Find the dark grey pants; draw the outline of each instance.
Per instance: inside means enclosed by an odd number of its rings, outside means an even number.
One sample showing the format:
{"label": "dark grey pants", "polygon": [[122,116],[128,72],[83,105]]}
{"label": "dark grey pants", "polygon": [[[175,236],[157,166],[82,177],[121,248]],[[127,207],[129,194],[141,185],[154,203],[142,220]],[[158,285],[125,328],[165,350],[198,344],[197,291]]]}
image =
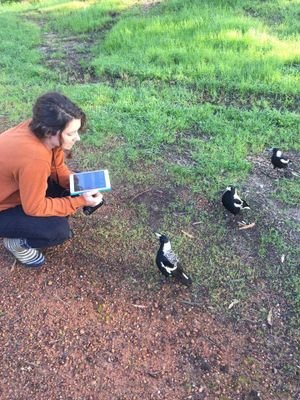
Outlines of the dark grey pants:
{"label": "dark grey pants", "polygon": [[[68,221],[68,217],[41,217],[29,216],[25,214],[21,206],[17,206],[0,212],[0,237],[15,238],[26,238],[29,245],[34,248],[42,248],[54,246],[62,243],[72,237]],[[52,181],[48,180],[48,188],[46,196],[49,197],[61,197],[68,196],[69,192]]]}

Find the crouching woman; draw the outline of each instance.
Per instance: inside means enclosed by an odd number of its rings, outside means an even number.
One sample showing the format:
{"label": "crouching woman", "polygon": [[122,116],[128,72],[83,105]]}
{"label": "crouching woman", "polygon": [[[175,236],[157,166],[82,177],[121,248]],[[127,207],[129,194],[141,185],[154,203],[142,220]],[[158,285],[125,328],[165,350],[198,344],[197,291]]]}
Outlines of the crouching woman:
{"label": "crouching woman", "polygon": [[80,140],[79,132],[84,128],[86,118],[84,112],[66,97],[61,94],[54,92],[45,94],[38,98],[34,106],[32,119],[26,121],[0,134],[0,235],[3,239],[4,246],[9,251],[26,267],[39,267],[44,264],[45,259],[40,249],[60,244],[72,237],[68,221],[68,216],[76,212],[78,208],[85,206],[97,206],[102,200],[102,195],[91,191],[77,197],[69,197],[69,176],[71,172],[64,161],[65,152],[69,152],[75,143]]}

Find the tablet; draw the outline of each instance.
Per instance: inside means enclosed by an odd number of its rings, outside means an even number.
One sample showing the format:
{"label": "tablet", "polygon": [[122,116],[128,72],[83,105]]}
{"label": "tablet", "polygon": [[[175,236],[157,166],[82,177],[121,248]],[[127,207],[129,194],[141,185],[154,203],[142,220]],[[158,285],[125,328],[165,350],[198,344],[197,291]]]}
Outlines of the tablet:
{"label": "tablet", "polygon": [[88,191],[96,189],[101,192],[111,190],[111,186],[110,181],[108,170],[97,170],[93,171],[83,172],[71,174],[69,178],[70,182],[70,190],[71,196],[78,195]]}

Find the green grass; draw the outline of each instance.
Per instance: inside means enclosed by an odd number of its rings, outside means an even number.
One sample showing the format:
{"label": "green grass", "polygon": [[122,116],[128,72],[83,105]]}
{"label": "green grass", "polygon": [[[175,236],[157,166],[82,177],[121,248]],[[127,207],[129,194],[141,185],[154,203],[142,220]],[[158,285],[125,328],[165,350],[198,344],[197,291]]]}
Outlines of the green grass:
{"label": "green grass", "polygon": [[284,180],[279,183],[278,184],[277,190],[274,196],[274,197],[291,206],[296,208],[298,206],[300,197],[300,182],[299,178],[294,180]]}
{"label": "green grass", "polygon": [[[85,141],[96,146],[100,146],[116,137],[122,137],[118,148],[112,151],[110,155],[115,151],[117,165],[126,162],[135,162],[146,157],[151,160],[165,160],[165,152],[168,152],[167,169],[182,183],[187,180],[195,191],[202,190],[207,196],[214,198],[216,191],[221,190],[225,182],[237,182],[246,178],[251,166],[247,159],[247,155],[263,150],[270,143],[280,143],[281,148],[288,149],[295,145],[295,134],[299,122],[297,116],[291,113],[284,113],[269,109],[264,112],[257,110],[251,111],[220,107],[207,104],[198,104],[196,95],[184,88],[162,85],[158,87],[154,84],[146,83],[136,87],[122,86],[117,90],[104,85],[89,90],[94,95],[84,105],[91,119],[90,132]],[[193,163],[192,168],[178,166],[175,161],[183,148]]]}
{"label": "green grass", "polygon": [[8,12],[0,14],[0,50],[1,54],[0,65],[0,78],[1,114],[9,113],[11,118],[19,118],[19,112],[23,117],[27,102],[31,103],[36,94],[47,79],[51,80],[51,73],[39,63],[40,57],[37,47],[40,41],[39,32],[38,28],[34,25],[29,23],[24,23],[20,24],[15,14]]}
{"label": "green grass", "polygon": [[174,0],[166,2],[143,17],[135,17],[124,19],[110,32],[105,41],[94,49],[95,59],[93,63],[98,74],[120,75],[120,73],[132,75],[142,79],[154,78],[168,81],[193,82],[200,87],[225,85],[229,88],[238,88],[242,91],[252,89],[258,92],[265,91],[289,93],[296,93],[299,82],[298,70],[300,54],[296,36],[292,35],[282,38],[278,37],[274,31],[259,19],[246,16],[242,9],[243,2],[236,2],[236,6],[229,7],[227,2],[190,1],[186,2]]}
{"label": "green grass", "polygon": [[35,11],[39,10],[39,18],[47,18],[47,23],[46,28],[61,34],[82,34],[99,30],[118,16],[118,14],[135,5],[139,0],[103,0],[100,2],[89,0],[85,1],[49,1],[41,3],[33,3],[33,6],[28,10],[31,15],[36,16]]}
{"label": "green grass", "polygon": [[281,36],[284,37],[292,36],[299,37],[300,25],[299,18],[295,18],[300,12],[300,4],[298,0],[285,0],[268,2],[264,2],[257,0],[250,0],[248,1],[244,1],[242,5],[247,15],[251,15],[256,18],[258,18],[265,22],[267,25],[271,25],[273,30]]}
{"label": "green grass", "polygon": [[[277,293],[284,294],[289,302],[294,305],[294,313],[292,316],[293,325],[298,326],[297,315],[300,305],[300,280],[299,265],[298,261],[300,256],[300,251],[299,246],[290,246],[291,240],[289,235],[275,228],[268,228],[262,233],[258,252],[265,264],[265,269],[264,273],[266,278],[271,284],[271,286]],[[299,223],[292,227],[291,231],[297,232],[296,237],[299,237],[300,229]]]}
{"label": "green grass", "polygon": [[[215,204],[219,201],[221,191],[229,184],[243,185],[252,169],[248,156],[262,153],[266,147],[279,147],[283,150],[300,151],[298,106],[299,98],[299,2],[283,0],[243,0],[237,1],[165,0],[146,10],[140,2],[132,0],[78,1],[49,0],[41,2],[25,2],[0,5],[0,114],[13,123],[30,116],[32,104],[38,95],[48,90],[61,90],[86,110],[88,118],[88,130],[77,153],[84,168],[106,167],[110,169],[114,186],[136,187],[165,186],[171,191],[184,187],[192,199],[200,195]],[[256,269],[231,247],[228,238],[238,233],[229,231],[220,208],[206,213],[195,209],[195,199],[188,204],[177,198],[167,205],[161,227],[166,232],[171,232],[175,247],[195,278],[196,285],[207,287],[214,308],[225,311],[234,298],[240,300],[239,309],[245,300],[256,294],[256,278],[267,279],[273,290],[281,289],[290,303],[299,311],[299,278],[296,267],[297,253],[291,250],[287,237],[281,237],[278,232],[263,226],[259,238],[250,237],[249,246],[254,249],[261,269]],[[81,39],[91,34],[95,42],[86,48],[89,57],[82,60],[86,66],[92,68],[101,82],[69,85],[61,75],[43,65],[39,47],[47,30],[61,37],[65,35]],[[149,210],[140,204],[137,208],[139,223],[135,228],[127,221],[116,220],[113,231],[105,233],[124,243],[124,252],[130,254],[130,238],[149,237]],[[295,207],[299,199],[299,178],[281,181],[274,195],[286,205]],[[267,259],[270,254],[280,257],[281,251],[289,254],[287,271],[274,269]],[[202,221],[195,232],[196,240],[191,242],[181,233],[181,229],[189,230],[195,220]],[[58,61],[68,63],[63,48],[55,50]],[[142,250],[138,254],[145,264],[150,254]],[[176,207],[184,211],[183,216],[174,218]],[[42,26],[33,22],[43,21]]]}

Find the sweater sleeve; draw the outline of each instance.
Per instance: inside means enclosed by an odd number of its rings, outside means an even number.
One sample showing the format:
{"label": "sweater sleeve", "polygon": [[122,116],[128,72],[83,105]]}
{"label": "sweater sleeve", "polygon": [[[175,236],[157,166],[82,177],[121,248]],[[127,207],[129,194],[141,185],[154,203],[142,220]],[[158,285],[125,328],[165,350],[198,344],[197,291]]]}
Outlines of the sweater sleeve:
{"label": "sweater sleeve", "polygon": [[34,162],[28,164],[20,170],[18,175],[20,196],[23,209],[26,214],[32,216],[40,216],[44,217],[51,216],[67,216],[76,212],[77,208],[85,205],[86,203],[83,196],[58,198],[46,198],[47,181],[50,171],[48,162],[41,160],[34,160]]}
{"label": "sweater sleeve", "polygon": [[60,148],[53,150],[53,164],[51,167],[51,178],[52,178],[61,186],[67,189],[69,189],[69,175],[72,173],[67,166],[64,161],[64,151]]}

